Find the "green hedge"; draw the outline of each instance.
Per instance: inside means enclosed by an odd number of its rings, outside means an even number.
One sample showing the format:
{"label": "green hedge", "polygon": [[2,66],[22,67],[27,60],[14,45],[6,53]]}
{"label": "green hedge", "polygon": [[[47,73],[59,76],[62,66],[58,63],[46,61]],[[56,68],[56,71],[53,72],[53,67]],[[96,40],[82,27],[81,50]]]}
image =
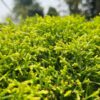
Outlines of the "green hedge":
{"label": "green hedge", "polygon": [[56,17],[52,17],[46,16],[48,17],[42,18],[37,16],[33,18],[27,18],[25,21],[23,20],[17,25],[14,24],[9,20],[7,25],[0,25],[0,100],[100,100],[100,17],[97,17],[90,21],[86,21],[83,17],[78,16]]}

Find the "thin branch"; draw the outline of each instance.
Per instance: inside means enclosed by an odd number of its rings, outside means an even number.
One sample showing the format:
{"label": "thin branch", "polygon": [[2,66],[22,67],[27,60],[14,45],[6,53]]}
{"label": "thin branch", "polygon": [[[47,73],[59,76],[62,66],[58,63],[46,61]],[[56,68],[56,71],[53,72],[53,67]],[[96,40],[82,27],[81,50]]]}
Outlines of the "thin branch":
{"label": "thin branch", "polygon": [[8,9],[11,13],[12,11],[9,6],[8,6],[4,0],[1,0],[1,1],[7,9]]}

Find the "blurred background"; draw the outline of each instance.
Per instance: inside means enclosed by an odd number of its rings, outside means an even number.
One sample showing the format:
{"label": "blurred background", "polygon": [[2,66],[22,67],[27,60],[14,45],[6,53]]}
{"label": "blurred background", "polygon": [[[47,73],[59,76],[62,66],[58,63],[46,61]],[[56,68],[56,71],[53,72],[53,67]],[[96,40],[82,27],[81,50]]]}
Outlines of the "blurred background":
{"label": "blurred background", "polygon": [[100,9],[100,0],[0,0],[0,23],[5,22],[6,17],[7,18],[11,18],[14,22],[19,22],[21,17],[22,18],[25,19],[27,16],[32,17],[36,15],[37,14],[43,17],[47,15],[54,16],[64,16],[72,14],[78,14],[83,15],[87,18],[85,19],[90,19],[97,15],[99,15]]}

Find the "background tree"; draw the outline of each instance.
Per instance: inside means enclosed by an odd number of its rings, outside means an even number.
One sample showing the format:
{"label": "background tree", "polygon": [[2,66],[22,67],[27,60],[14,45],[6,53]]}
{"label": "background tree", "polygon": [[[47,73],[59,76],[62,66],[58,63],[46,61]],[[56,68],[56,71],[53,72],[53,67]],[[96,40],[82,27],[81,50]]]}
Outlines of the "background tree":
{"label": "background tree", "polygon": [[43,10],[38,3],[34,0],[16,0],[14,1],[14,5],[13,12],[15,13],[15,17],[18,18],[20,16],[22,16],[22,18],[26,18],[28,16],[32,16],[33,14],[32,13],[35,9],[39,9]]}
{"label": "background tree", "polygon": [[54,16],[58,16],[59,14],[55,8],[51,7],[50,7],[48,11],[47,15]]}
{"label": "background tree", "polygon": [[85,15],[87,19],[89,19],[95,16],[97,12],[96,7],[96,0],[86,0],[84,1],[82,0],[82,14],[84,14]]}
{"label": "background tree", "polygon": [[65,0],[65,1],[69,6],[70,14],[76,14],[80,12],[79,7],[80,1],[82,0]]}
{"label": "background tree", "polygon": [[[70,14],[80,14],[85,15],[87,19],[89,19],[95,16],[99,13],[100,13],[100,0],[65,0],[65,1],[69,6]],[[80,10],[79,5],[81,5],[81,9]]]}
{"label": "background tree", "polygon": [[96,3],[96,14],[98,15],[100,12],[100,0],[94,0]]}

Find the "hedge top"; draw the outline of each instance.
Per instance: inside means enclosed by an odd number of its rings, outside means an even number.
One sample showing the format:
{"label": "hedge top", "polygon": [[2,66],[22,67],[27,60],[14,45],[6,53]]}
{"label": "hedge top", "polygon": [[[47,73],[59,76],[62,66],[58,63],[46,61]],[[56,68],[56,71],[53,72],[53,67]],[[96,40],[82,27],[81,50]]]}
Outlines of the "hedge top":
{"label": "hedge top", "polygon": [[99,100],[100,98],[100,17],[97,17],[90,21],[86,21],[83,17],[78,16],[56,17],[50,17],[48,16],[44,18],[37,16],[33,18],[27,18],[25,21],[23,20],[17,25],[14,24],[9,20],[7,25],[0,25],[0,100]]}

